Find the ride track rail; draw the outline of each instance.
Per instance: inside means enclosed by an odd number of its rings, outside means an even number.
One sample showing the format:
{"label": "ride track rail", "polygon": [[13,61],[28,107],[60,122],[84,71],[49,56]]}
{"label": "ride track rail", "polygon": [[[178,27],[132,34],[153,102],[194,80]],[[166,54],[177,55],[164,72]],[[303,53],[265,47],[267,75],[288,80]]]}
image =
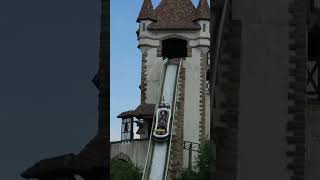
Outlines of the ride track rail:
{"label": "ride track rail", "polygon": [[[178,83],[179,76],[181,64],[182,59],[172,59],[170,60],[166,59],[163,64],[161,72],[160,79],[161,90],[159,100],[155,107],[154,115],[152,125],[152,131],[150,137],[148,149],[147,156],[144,168],[142,180],[163,180],[167,179],[168,169],[169,165],[172,134],[172,130],[174,119],[176,107],[176,99]],[[171,120],[169,121],[170,125],[169,134],[169,138],[165,141],[156,141],[153,136],[153,134],[156,118],[157,109],[158,109],[163,99],[165,89],[165,85],[168,67],[170,65],[176,65],[177,67],[174,78],[175,78],[172,93],[173,95],[171,105]],[[161,158],[161,153],[165,153],[164,159],[157,159],[158,157]],[[159,163],[164,160],[164,163]],[[158,160],[160,162],[155,162]],[[161,171],[163,172],[156,172]]]}

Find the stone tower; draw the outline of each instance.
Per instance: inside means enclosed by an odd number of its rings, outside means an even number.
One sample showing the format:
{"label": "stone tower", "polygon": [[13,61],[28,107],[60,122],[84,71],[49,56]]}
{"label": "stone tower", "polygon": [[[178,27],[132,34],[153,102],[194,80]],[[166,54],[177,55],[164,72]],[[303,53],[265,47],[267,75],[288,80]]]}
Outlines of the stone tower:
{"label": "stone tower", "polygon": [[[200,0],[197,7],[194,6],[191,0],[162,0],[156,8],[153,8],[151,0],[144,0],[137,22],[140,24],[137,32],[140,49],[142,53],[141,90],[141,99],[140,112],[132,112],[136,117],[143,114],[145,107],[153,107],[159,101],[160,93],[160,74],[164,58],[183,58],[182,67],[179,74],[177,94],[176,112],[174,117],[172,143],[170,158],[169,172],[172,177],[177,175],[182,168],[188,166],[188,151],[183,149],[184,142],[200,143],[209,138],[209,93],[207,87],[207,73],[209,65],[208,53],[210,44],[210,17],[209,8],[207,0]],[[145,136],[149,136],[152,118],[145,118],[141,116],[144,125],[140,126],[143,130]],[[194,161],[198,153],[193,153],[193,163]],[[170,167],[175,167],[173,171]]]}
{"label": "stone tower", "polygon": [[217,13],[220,22],[217,39],[221,39],[220,44],[212,41],[218,47],[211,53],[215,55],[220,54],[216,60],[217,65],[216,82],[213,82],[215,89],[212,93],[216,103],[212,107],[212,133],[215,137],[216,153],[215,169],[213,179],[220,180],[230,179],[235,180],[257,179],[262,180],[276,179],[287,180],[314,180],[320,178],[319,164],[320,164],[319,146],[320,125],[319,120],[320,116],[319,105],[320,96],[319,85],[319,67],[320,58],[319,47],[320,33],[319,29],[320,9],[318,0],[285,0],[281,1],[273,0],[266,1],[262,0],[245,0],[241,1],[227,0],[220,6],[216,7],[221,14]]}

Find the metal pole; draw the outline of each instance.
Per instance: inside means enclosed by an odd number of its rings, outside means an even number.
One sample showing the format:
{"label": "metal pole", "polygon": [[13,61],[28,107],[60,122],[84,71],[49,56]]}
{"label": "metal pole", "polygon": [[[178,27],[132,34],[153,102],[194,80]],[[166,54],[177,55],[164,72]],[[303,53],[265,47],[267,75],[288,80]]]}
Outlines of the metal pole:
{"label": "metal pole", "polygon": [[188,167],[191,172],[192,168],[192,143],[190,143],[189,148],[189,162]]}

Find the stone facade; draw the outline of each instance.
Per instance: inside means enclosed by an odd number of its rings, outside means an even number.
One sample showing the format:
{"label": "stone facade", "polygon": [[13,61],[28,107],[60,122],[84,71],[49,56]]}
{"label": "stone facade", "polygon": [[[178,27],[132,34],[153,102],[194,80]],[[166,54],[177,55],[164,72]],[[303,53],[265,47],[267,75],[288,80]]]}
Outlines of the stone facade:
{"label": "stone facade", "polygon": [[241,3],[234,3],[232,9],[232,17],[241,21],[242,26],[241,41],[241,53],[239,103],[239,117],[237,163],[237,180],[256,179],[265,180],[275,178],[285,180],[289,180],[291,175],[290,171],[286,169],[288,159],[286,153],[290,147],[287,141],[287,135],[288,107],[291,103],[288,99],[288,91],[290,78],[289,74],[290,64],[290,54],[292,54],[289,48],[290,41],[290,21],[292,17],[288,10],[291,0],[275,1],[249,0],[245,0]]}
{"label": "stone facade", "polygon": [[[265,180],[269,179],[298,180],[314,180],[320,177],[319,171],[315,169],[320,165],[318,132],[320,128],[318,121],[319,117],[319,102],[309,101],[306,91],[306,86],[308,82],[307,68],[308,52],[307,45],[309,18],[310,12],[308,12],[310,2],[314,2],[316,8],[318,1],[290,0],[278,1],[244,0],[240,1],[232,1],[230,9],[229,20],[224,31],[222,53],[218,70],[218,77],[216,95],[216,108],[213,114],[216,140],[216,179],[234,179],[241,180],[254,179]],[[315,10],[313,16],[317,14]]]}
{"label": "stone facade", "polygon": [[111,159],[120,159],[133,162],[135,164],[140,168],[143,168],[144,166],[145,158],[147,154],[148,146],[149,142],[146,138],[145,140],[134,140],[130,142],[113,142],[111,143],[110,156]]}
{"label": "stone facade", "polygon": [[[320,116],[320,104],[318,103],[316,104],[309,104],[308,107],[306,126],[306,138],[305,160],[305,180],[315,180],[319,179],[320,175],[320,172],[318,168],[320,165],[320,157],[319,153],[320,149],[320,120],[319,122]],[[303,152],[297,152],[296,155],[303,155]]]}
{"label": "stone facade", "polygon": [[[139,44],[138,46],[142,53],[141,72],[141,104],[158,104],[160,99],[161,91],[161,75],[165,69],[162,69],[164,62],[164,57],[169,57],[182,59],[176,91],[176,112],[174,112],[173,121],[171,145],[169,151],[168,179],[172,179],[178,177],[182,170],[188,166],[189,158],[188,151],[183,148],[184,141],[196,143],[204,142],[208,135],[209,128],[205,126],[209,124],[209,103],[206,86],[207,56],[210,44],[210,25],[209,8],[207,0],[200,0],[197,7],[194,6],[191,0],[162,0],[155,9],[150,0],[144,0],[141,10],[137,19],[140,28],[137,32]],[[148,123],[144,123],[142,131],[146,132],[152,121],[149,119]],[[174,51],[171,46],[174,42],[174,49],[179,44],[179,52]],[[196,161],[198,154],[193,152],[192,161]],[[143,122],[147,122],[142,116]]]}
{"label": "stone facade", "polygon": [[208,106],[206,99],[207,98],[208,98],[207,94],[206,85],[206,81],[207,63],[207,54],[205,53],[201,53],[201,60],[200,64],[201,68],[200,71],[200,114],[199,133],[200,135],[199,142],[205,143],[203,142],[207,139],[209,139],[208,134],[205,127],[206,125],[206,120],[208,121],[209,118],[205,116],[207,116],[206,110],[207,111],[209,110],[205,107]]}
{"label": "stone facade", "polygon": [[239,108],[240,64],[241,57],[240,54],[241,30],[241,22],[229,19],[226,22],[223,37],[221,60],[218,65],[217,81],[216,102],[216,108],[214,113],[215,121],[215,126],[214,130],[217,137],[216,160],[216,170],[215,177],[217,180],[230,179],[236,179],[237,174],[238,146]]}
{"label": "stone facade", "polygon": [[307,79],[306,75],[307,71],[307,49],[306,45],[307,29],[305,25],[307,24],[307,3],[304,1],[292,1],[289,6],[289,12],[292,16],[290,23],[290,39],[292,40],[289,46],[291,54],[289,62],[290,62],[290,71],[289,94],[288,93],[289,104],[288,111],[289,115],[289,119],[287,123],[287,141],[290,147],[291,148],[287,151],[288,161],[287,167],[291,172],[291,179],[305,179],[305,152],[306,148],[305,143],[306,135],[305,137],[306,119],[306,89]]}
{"label": "stone facade", "polygon": [[141,71],[141,88],[140,86],[141,90],[141,103],[146,103],[146,89],[147,91],[146,86],[147,86],[146,79],[147,74],[146,73],[147,66],[146,65],[146,61],[147,53],[143,52],[142,55]]}
{"label": "stone facade", "polygon": [[170,179],[173,179],[178,176],[181,171],[183,167],[183,143],[184,115],[184,110],[185,88],[185,69],[182,64],[182,66],[179,75],[178,83],[177,88],[178,86],[177,92],[176,111],[174,117],[172,133],[171,147],[172,147],[170,151],[170,157],[168,175],[167,177]]}
{"label": "stone facade", "polygon": [[[207,53],[209,49],[210,43],[209,19],[207,19],[209,15],[206,11],[206,2],[201,0],[198,8],[199,14],[194,16],[199,16],[196,22],[188,22],[191,29],[183,29],[182,26],[175,26],[173,22],[160,23],[156,24],[149,18],[139,19],[140,26],[138,39],[139,41],[139,47],[143,53],[143,68],[142,75],[144,82],[140,83],[146,87],[142,90],[142,94],[145,92],[146,103],[151,103],[156,104],[160,97],[160,77],[163,60],[163,52],[162,41],[173,38],[184,40],[187,42],[187,54],[183,61],[178,84],[177,111],[173,123],[173,132],[172,143],[170,151],[170,157],[168,177],[170,178],[177,177],[183,168],[188,167],[189,157],[188,150],[183,150],[183,142],[186,141],[197,143],[204,142],[205,138],[208,138],[208,129],[204,126],[209,124],[209,112],[206,90]],[[188,0],[179,0],[166,7],[167,0],[164,0],[159,6],[158,11],[163,11],[163,8],[173,8],[174,3],[186,3],[187,8],[192,9]],[[197,157],[197,153],[193,153],[192,161],[195,162]],[[141,10],[150,13],[150,8],[144,8]],[[153,26],[162,26],[157,31]],[[175,14],[172,16],[178,16],[182,14]],[[149,0],[144,2],[150,4]],[[148,28],[152,23],[152,28]],[[178,28],[173,31],[173,27]],[[183,20],[187,21],[189,17]],[[176,12],[173,9],[172,13]],[[192,28],[197,28],[192,30]]]}

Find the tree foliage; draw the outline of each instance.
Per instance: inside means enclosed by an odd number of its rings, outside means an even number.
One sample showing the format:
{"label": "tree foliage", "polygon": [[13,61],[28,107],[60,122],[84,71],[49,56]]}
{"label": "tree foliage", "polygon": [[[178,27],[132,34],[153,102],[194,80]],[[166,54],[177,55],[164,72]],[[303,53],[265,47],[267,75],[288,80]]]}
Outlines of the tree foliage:
{"label": "tree foliage", "polygon": [[[209,141],[204,142],[206,143],[201,144],[199,155],[193,168],[194,169],[185,169],[182,173],[180,178],[175,180],[201,180],[208,179],[209,175]],[[122,160],[112,160],[111,163],[110,176],[111,174],[111,180],[141,180],[142,176],[142,169],[141,169],[136,166],[131,162],[129,162]]]}
{"label": "tree foliage", "polygon": [[127,179],[134,180],[141,180],[142,176],[141,169],[136,166],[131,162],[129,162],[122,160],[112,160],[111,163],[111,167],[110,172],[111,180],[129,180]]}
{"label": "tree foliage", "polygon": [[182,177],[177,180],[201,180],[208,179],[209,175],[209,141],[204,142],[206,143],[201,144],[201,146],[198,158],[197,157],[196,165],[192,168],[195,170],[190,169],[186,169],[182,172],[181,176]]}

